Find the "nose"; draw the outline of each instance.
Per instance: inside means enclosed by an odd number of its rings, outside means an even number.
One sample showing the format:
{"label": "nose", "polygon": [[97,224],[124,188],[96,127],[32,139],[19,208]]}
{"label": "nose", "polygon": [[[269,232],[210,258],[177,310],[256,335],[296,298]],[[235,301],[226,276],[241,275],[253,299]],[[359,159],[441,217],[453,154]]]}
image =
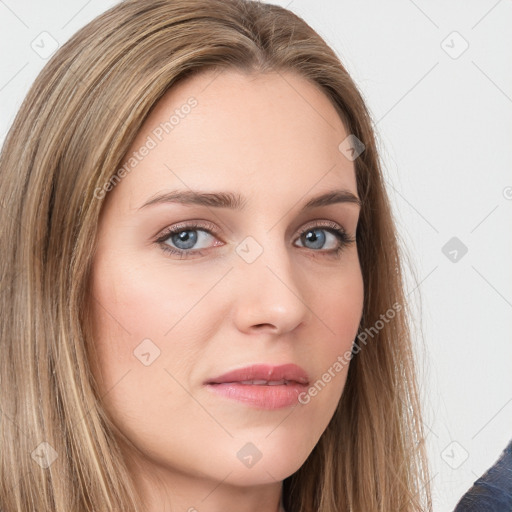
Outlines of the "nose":
{"label": "nose", "polygon": [[256,260],[249,263],[250,259],[245,258],[242,250],[232,277],[236,283],[237,292],[234,296],[234,319],[238,329],[246,333],[263,332],[276,335],[281,335],[292,331],[306,321],[311,312],[305,293],[306,284],[299,268],[295,266],[287,249],[281,241],[280,247],[274,240],[272,248],[259,249],[249,244],[250,250],[264,250]]}

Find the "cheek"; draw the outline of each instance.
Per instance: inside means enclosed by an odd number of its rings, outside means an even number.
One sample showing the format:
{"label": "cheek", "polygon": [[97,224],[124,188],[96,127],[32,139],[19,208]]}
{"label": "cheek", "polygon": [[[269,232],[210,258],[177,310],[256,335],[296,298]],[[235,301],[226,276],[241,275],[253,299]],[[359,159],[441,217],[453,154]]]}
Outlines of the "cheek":
{"label": "cheek", "polygon": [[[218,312],[220,305],[215,292],[207,293],[226,271],[221,265],[216,266],[204,279],[198,279],[197,273],[175,264],[174,268],[166,262],[150,263],[140,261],[110,249],[103,254],[99,254],[94,266],[91,287],[92,292],[93,344],[97,356],[96,371],[105,392],[116,387],[108,396],[110,400],[118,394],[118,390],[132,382],[129,395],[133,399],[120,402],[119,407],[131,407],[130,403],[144,402],[143,393],[150,393],[155,399],[151,403],[159,403],[155,394],[180,391],[179,385],[170,377],[169,373],[184,385],[188,385],[191,370],[196,366],[222,316]],[[121,387],[117,384],[128,371],[128,376]]]}
{"label": "cheek", "polygon": [[317,315],[319,321],[315,323],[324,335],[315,338],[315,344],[309,346],[308,354],[309,360],[317,362],[314,381],[302,403],[311,405],[315,410],[315,415],[325,421],[332,415],[343,392],[351,357],[352,346],[356,337],[362,314],[364,301],[364,284],[358,261],[354,260],[342,273],[333,273],[330,280],[324,280],[323,292],[310,295],[313,299],[311,308]]}
{"label": "cheek", "polygon": [[326,342],[322,346],[322,352],[332,358],[333,353],[338,354],[340,350],[345,351],[353,342],[357,333],[363,310],[364,296],[364,284],[357,256],[353,252],[347,259],[345,266],[339,271],[331,273],[329,277],[322,280],[322,291],[316,289],[316,293],[311,292],[310,296],[314,302],[319,322],[325,326]]}
{"label": "cheek", "polygon": [[223,268],[217,267],[210,272],[207,280],[199,280],[195,272],[165,263],[152,264],[138,261],[121,254],[114,254],[108,258],[99,257],[92,277],[93,303],[98,331],[98,340],[104,339],[107,334],[109,338],[120,340],[129,338],[133,343],[147,338],[156,339],[170,339],[178,324],[189,315],[197,303],[223,272]]}
{"label": "cheek", "polygon": [[[94,373],[100,383],[103,404],[117,426],[133,441],[140,445],[151,444],[152,437],[158,438],[162,431],[162,425],[176,425],[175,415],[185,410],[191,423],[200,425],[203,418],[198,410],[190,412],[191,402],[190,396],[182,386],[188,388],[187,380],[189,371],[196,364],[200,353],[201,340],[192,318],[187,315],[200,292],[197,286],[187,286],[187,274],[179,271],[162,272],[162,268],[136,262],[118,254],[110,253],[108,259],[101,254],[94,266],[91,285],[92,296],[93,344],[97,359],[94,365]],[[204,282],[202,288],[208,288]]]}

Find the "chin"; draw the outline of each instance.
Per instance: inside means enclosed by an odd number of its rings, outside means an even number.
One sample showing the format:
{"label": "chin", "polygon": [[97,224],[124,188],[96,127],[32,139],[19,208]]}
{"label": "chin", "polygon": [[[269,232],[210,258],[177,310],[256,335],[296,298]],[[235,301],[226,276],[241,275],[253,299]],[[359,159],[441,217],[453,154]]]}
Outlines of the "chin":
{"label": "chin", "polygon": [[309,449],[303,444],[298,444],[295,440],[290,438],[288,443],[277,436],[272,440],[273,433],[266,439],[262,438],[253,442],[236,440],[235,460],[231,464],[226,464],[223,470],[226,474],[231,473],[227,480],[234,485],[242,486],[249,485],[262,485],[282,481],[298,471],[310,454],[314,446]]}
{"label": "chin", "polygon": [[[241,467],[236,466],[230,468],[226,468],[226,473],[231,472],[223,483],[240,487],[246,487],[273,484],[280,482],[292,475],[302,466],[303,461],[289,460],[288,461],[276,458],[264,462],[262,459],[251,468]],[[218,479],[218,471],[214,476]]]}

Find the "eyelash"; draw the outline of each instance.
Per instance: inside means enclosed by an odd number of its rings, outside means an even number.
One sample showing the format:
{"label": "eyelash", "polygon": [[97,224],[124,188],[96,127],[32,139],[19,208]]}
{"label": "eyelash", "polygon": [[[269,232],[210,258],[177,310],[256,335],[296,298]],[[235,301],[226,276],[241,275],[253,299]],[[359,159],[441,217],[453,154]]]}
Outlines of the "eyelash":
{"label": "eyelash", "polygon": [[[215,236],[214,230],[209,226],[199,223],[192,222],[188,224],[182,224],[168,228],[165,231],[155,242],[159,245],[164,252],[176,256],[180,256],[182,260],[188,258],[193,255],[202,256],[202,251],[210,249],[188,250],[183,250],[172,247],[165,243],[171,236],[187,231],[193,231],[198,230],[206,232],[210,235]],[[338,248],[326,251],[310,249],[312,252],[334,257],[339,257],[341,252],[348,246],[356,241],[351,237],[341,228],[335,223],[326,221],[325,224],[320,224],[310,225],[302,230],[299,234],[298,239],[307,233],[318,229],[322,229],[333,234],[338,238],[339,244]]]}

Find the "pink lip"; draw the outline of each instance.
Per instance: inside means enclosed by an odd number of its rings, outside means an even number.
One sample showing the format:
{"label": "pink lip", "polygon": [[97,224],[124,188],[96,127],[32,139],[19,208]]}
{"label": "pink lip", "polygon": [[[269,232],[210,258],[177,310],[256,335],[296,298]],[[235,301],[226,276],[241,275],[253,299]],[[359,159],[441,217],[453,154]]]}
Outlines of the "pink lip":
{"label": "pink lip", "polygon": [[[298,395],[306,390],[309,380],[307,373],[300,367],[294,364],[275,366],[263,364],[258,364],[229,372],[205,382],[207,389],[227,398],[236,400],[261,409],[277,409],[299,403]],[[243,384],[244,381],[259,381],[257,380],[274,381],[286,380],[283,384],[272,385],[264,384]]]}

